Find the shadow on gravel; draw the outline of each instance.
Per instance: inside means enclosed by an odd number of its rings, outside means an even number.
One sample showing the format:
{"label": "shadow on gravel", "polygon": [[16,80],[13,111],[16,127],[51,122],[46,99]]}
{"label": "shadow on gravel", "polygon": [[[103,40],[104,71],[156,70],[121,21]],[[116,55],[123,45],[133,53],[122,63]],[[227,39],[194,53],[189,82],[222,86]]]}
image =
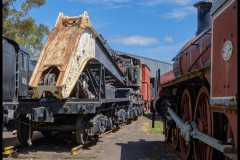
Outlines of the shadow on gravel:
{"label": "shadow on gravel", "polygon": [[127,143],[115,143],[120,146],[121,146],[121,160],[180,160],[180,156],[179,158],[176,154],[171,153],[174,152],[166,141],[147,141],[143,139],[139,139],[139,141],[135,142],[131,141]]}
{"label": "shadow on gravel", "polygon": [[16,149],[22,154],[28,154],[32,152],[45,151],[50,152],[61,153],[66,152],[70,153],[71,148],[77,146],[76,139],[75,141],[75,136],[71,133],[57,133],[55,134],[50,136],[37,139],[33,141],[32,142],[32,146],[27,146],[29,145],[24,146],[20,146]]}

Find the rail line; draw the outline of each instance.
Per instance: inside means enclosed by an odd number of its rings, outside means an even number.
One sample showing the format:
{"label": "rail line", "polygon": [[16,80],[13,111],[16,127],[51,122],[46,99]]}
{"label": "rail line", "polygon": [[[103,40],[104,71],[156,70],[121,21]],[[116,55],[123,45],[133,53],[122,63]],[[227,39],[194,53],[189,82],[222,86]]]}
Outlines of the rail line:
{"label": "rail line", "polygon": [[[57,142],[61,137],[66,138],[71,140],[71,142],[74,142],[74,133],[73,133],[69,136],[67,132],[66,134],[59,132],[55,132],[55,133],[48,137],[43,137],[45,136],[35,138],[32,140],[32,144],[34,144],[30,146],[28,145],[21,145],[20,143],[16,145],[10,145],[6,147],[3,148],[3,158],[41,158],[41,153],[39,154],[31,154],[31,156],[30,157],[25,155],[27,153],[32,150],[42,150],[39,148],[43,147],[43,148],[48,146],[44,145],[46,141],[46,145],[49,140],[50,140],[54,142]],[[69,155],[75,156],[80,154],[82,150],[90,148],[92,146],[96,145],[99,140],[100,139],[104,138],[111,133],[117,132],[118,131],[124,127],[126,125],[133,124],[131,123],[137,120],[135,119],[122,124],[120,124],[114,128],[106,131],[98,136],[96,136],[93,138],[89,140],[83,145],[77,145],[76,147],[75,143],[70,145],[71,146],[67,146],[66,149],[69,148],[70,152],[69,153],[68,151]],[[58,146],[58,144],[55,145]],[[46,151],[48,151],[47,148]]]}

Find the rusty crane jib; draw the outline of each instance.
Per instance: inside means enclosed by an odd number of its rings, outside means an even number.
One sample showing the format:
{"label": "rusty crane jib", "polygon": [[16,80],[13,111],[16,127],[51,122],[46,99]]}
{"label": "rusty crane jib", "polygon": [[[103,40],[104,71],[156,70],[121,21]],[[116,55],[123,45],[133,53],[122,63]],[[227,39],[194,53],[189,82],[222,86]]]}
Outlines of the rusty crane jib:
{"label": "rusty crane jib", "polygon": [[[43,92],[48,91],[55,95],[56,97],[61,99],[68,98],[84,68],[89,61],[96,61],[90,63],[99,63],[103,64],[108,71],[109,76],[114,78],[119,84],[123,84],[123,75],[121,71],[106,48],[101,40],[101,36],[96,32],[92,26],[87,12],[83,12],[85,13],[76,17],[72,17],[64,16],[63,13],[60,13],[56,22],[55,26],[49,35],[46,42],[39,59],[35,70],[30,80],[29,84],[33,89],[34,94],[34,98],[38,99],[42,96]],[[43,85],[39,85],[39,82],[43,83]]]}

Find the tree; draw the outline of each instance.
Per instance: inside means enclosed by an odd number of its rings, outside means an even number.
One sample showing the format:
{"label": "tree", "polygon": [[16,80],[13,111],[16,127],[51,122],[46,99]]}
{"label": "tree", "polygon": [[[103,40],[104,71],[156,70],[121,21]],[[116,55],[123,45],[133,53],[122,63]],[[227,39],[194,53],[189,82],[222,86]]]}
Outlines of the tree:
{"label": "tree", "polygon": [[2,8],[3,28],[3,36],[5,36],[14,40],[24,47],[29,51],[31,56],[38,52],[42,49],[43,45],[42,41],[44,37],[44,36],[48,34],[49,30],[47,25],[41,24],[37,25],[34,19],[29,15],[29,11],[33,8],[37,8],[42,6],[45,4],[45,0],[3,0],[2,4],[3,4]]}

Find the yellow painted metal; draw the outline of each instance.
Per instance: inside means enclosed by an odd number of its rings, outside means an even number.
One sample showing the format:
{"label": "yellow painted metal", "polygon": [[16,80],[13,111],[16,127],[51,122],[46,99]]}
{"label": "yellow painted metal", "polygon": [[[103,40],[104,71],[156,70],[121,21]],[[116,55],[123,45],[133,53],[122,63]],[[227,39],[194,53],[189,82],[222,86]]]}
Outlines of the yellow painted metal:
{"label": "yellow painted metal", "polygon": [[2,154],[8,155],[12,153],[13,151],[14,146],[9,146],[4,148],[4,153]]}
{"label": "yellow painted metal", "polygon": [[79,151],[82,147],[82,145],[78,146],[77,146],[71,149],[71,153],[72,155],[76,155],[79,154]]}

